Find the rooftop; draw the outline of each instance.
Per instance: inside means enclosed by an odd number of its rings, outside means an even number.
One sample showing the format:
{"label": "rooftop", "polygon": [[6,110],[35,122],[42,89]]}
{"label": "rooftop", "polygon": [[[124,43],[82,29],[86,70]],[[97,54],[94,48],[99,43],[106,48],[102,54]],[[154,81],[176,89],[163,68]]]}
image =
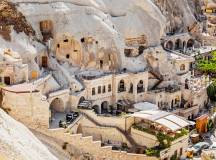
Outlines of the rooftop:
{"label": "rooftop", "polygon": [[37,91],[36,87],[37,86],[32,84],[32,83],[24,83],[22,84],[14,85],[6,87],[2,87],[2,89],[10,92],[19,93],[24,93],[35,92]]}
{"label": "rooftop", "polygon": [[169,112],[167,112],[159,110],[146,110],[148,111],[143,111],[137,112],[131,115],[136,118],[141,118],[141,119],[149,121],[153,123],[157,123],[171,130],[172,131],[176,131],[193,124],[190,121],[186,120],[182,117],[176,115]]}

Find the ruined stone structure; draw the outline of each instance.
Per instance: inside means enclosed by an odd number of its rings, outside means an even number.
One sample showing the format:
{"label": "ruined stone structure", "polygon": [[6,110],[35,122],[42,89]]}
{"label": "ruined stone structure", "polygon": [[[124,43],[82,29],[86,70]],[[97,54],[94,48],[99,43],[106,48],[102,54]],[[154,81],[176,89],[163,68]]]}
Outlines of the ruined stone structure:
{"label": "ruined stone structure", "polygon": [[194,47],[195,41],[188,33],[182,33],[184,34],[180,34],[169,36],[167,36],[162,39],[162,43],[165,49],[174,50],[179,50],[186,51],[187,48],[191,48]]}

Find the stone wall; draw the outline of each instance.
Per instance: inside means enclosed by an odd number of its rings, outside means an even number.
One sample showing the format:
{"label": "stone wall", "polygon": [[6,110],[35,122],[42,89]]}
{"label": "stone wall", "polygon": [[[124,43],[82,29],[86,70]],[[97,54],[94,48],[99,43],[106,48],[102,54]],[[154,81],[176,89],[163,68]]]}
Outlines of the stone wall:
{"label": "stone wall", "polygon": [[124,117],[111,117],[99,116],[95,114],[92,110],[83,110],[81,111],[85,113],[89,116],[93,118],[93,119],[101,124],[108,126],[116,126],[122,129],[123,130],[128,130],[134,122],[134,118],[132,117],[122,116]]}
{"label": "stone wall", "polygon": [[127,153],[123,151],[113,151],[111,146],[107,146],[101,147],[101,142],[99,141],[93,141],[92,137],[90,136],[86,137],[82,137],[82,135],[80,134],[76,134],[74,135],[67,133],[66,134],[64,129],[58,129],[56,130],[49,130],[43,131],[44,134],[49,136],[55,138],[62,140],[62,142],[66,142],[71,145],[76,147],[82,154],[87,153],[93,155],[94,159],[95,160],[102,160],[100,159],[108,160],[112,159],[113,160],[156,160],[159,158],[153,157],[149,157],[145,155],[141,154],[137,154]]}
{"label": "stone wall", "polygon": [[132,127],[131,132],[132,137],[136,142],[136,143],[141,145],[142,146],[147,146],[149,148],[159,145],[158,141],[156,137],[156,136],[140,131],[133,128]]}
{"label": "stone wall", "polygon": [[28,126],[36,125],[41,127],[48,128],[49,122],[49,103],[45,100],[42,99],[42,96],[40,92],[24,93],[16,93],[3,90],[3,98],[2,105],[5,109],[9,110],[9,114],[17,120],[23,123]]}

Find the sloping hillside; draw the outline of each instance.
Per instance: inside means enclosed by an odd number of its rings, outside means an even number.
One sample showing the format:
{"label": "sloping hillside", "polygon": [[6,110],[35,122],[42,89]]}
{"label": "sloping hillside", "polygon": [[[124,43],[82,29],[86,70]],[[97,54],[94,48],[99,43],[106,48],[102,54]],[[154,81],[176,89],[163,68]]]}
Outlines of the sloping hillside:
{"label": "sloping hillside", "polygon": [[0,110],[0,156],[1,154],[0,160],[2,158],[6,160],[35,160],[57,160],[57,158],[51,154],[47,148],[27,129],[24,125],[16,121],[5,113],[1,108]]}

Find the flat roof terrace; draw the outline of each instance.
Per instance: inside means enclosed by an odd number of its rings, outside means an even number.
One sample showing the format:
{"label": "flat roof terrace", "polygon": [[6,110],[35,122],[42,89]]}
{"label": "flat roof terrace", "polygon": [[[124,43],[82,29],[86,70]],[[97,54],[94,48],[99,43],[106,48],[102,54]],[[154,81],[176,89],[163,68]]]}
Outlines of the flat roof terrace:
{"label": "flat roof terrace", "polygon": [[169,112],[167,112],[159,110],[146,110],[148,111],[143,111],[137,112],[131,115],[133,117],[141,119],[148,121],[152,123],[158,123],[158,124],[163,126],[169,129],[174,132],[179,130],[190,125],[193,125],[193,123],[187,120],[186,120],[182,117],[176,115]]}

